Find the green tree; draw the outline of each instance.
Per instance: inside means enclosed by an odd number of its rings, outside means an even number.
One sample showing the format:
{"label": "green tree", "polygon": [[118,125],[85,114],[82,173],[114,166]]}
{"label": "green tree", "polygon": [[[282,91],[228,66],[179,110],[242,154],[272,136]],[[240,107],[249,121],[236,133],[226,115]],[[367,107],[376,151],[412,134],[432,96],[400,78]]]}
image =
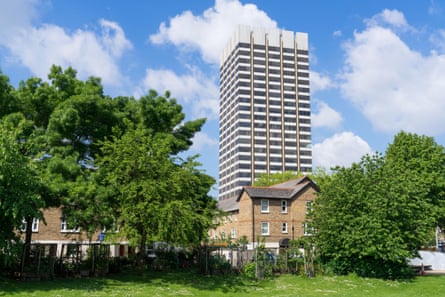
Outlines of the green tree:
{"label": "green tree", "polygon": [[189,244],[196,243],[203,239],[211,223],[213,212],[216,208],[216,202],[207,194],[214,182],[212,178],[199,171],[196,167],[196,163],[191,159],[180,163],[171,156],[171,138],[167,138],[163,133],[152,136],[149,130],[139,127],[133,130],[129,129],[122,137],[106,141],[103,146],[103,158],[99,164],[100,170],[104,172],[106,184],[113,188],[116,194],[118,208],[116,215],[122,231],[141,251],[139,263],[142,264],[147,241],[162,241],[174,244]]}
{"label": "green tree", "polygon": [[282,183],[292,179],[295,179],[303,176],[305,176],[301,173],[290,171],[286,171],[284,172],[279,172],[271,174],[266,174],[268,173],[261,174],[259,178],[255,180],[254,185],[255,186],[270,186],[276,184]]}
{"label": "green tree", "polygon": [[[394,137],[393,143],[389,145],[386,151],[386,158],[385,162],[390,174],[394,179],[392,187],[396,188],[395,192],[403,194],[407,200],[406,202],[421,205],[428,202],[429,207],[420,208],[429,213],[431,219],[435,219],[435,224],[445,228],[445,151],[444,147],[436,143],[434,138],[423,135],[419,135],[411,133],[401,132]],[[419,227],[427,224],[426,228],[430,228],[430,220],[423,222],[419,222]],[[404,214],[409,216],[410,214]]]}
{"label": "green tree", "polygon": [[[319,185],[321,190],[315,204],[314,219],[317,230],[316,240],[323,262],[328,264],[338,273],[356,272],[360,275],[373,277],[394,278],[408,276],[411,272],[407,264],[408,259],[418,256],[418,250],[428,239],[438,220],[438,215],[442,199],[442,194],[435,196],[433,193],[443,193],[443,161],[443,148],[439,146],[430,138],[402,132],[394,137],[394,143],[389,145],[386,155],[364,156],[360,163],[354,163],[350,168],[338,167],[334,169],[332,174],[319,180]],[[431,169],[442,171],[437,176]]]}
{"label": "green tree", "polygon": [[0,118],[4,116],[5,115],[16,112],[19,110],[19,105],[17,101],[15,99],[13,95],[14,88],[13,87],[10,83],[9,81],[9,77],[5,75],[4,76],[0,70]]}
{"label": "green tree", "polygon": [[[40,189],[42,186],[29,161],[20,151],[20,145],[14,132],[0,125],[0,212],[2,217],[0,227],[0,250],[2,250],[2,260],[7,264],[11,264],[11,259],[17,256],[14,252],[13,241],[17,242],[17,230],[20,230],[24,219],[28,223],[26,227],[31,228],[31,223],[33,218],[41,218],[41,213],[39,209],[44,206],[44,201],[40,195]],[[25,243],[24,255],[28,249]]]}
{"label": "green tree", "polygon": [[191,121],[184,122],[185,115],[182,111],[182,106],[178,104],[174,98],[170,98],[170,93],[166,92],[162,97],[156,91],[150,90],[148,94],[139,99],[139,107],[140,121],[145,128],[151,131],[152,135],[162,133],[167,137],[171,138],[171,153],[174,154],[187,150],[192,144],[192,139],[196,132],[200,131],[205,122],[205,118],[202,118]]}

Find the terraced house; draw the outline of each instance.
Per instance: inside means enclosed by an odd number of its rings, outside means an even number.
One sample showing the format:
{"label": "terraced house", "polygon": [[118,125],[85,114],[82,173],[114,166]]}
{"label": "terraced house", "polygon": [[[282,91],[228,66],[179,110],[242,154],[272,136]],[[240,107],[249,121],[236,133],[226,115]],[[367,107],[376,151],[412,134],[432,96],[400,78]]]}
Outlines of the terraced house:
{"label": "terraced house", "polygon": [[252,186],[244,187],[238,196],[230,199],[219,200],[219,208],[227,214],[219,220],[219,226],[210,231],[210,236],[214,239],[225,239],[236,240],[242,236],[246,236],[249,242],[247,248],[252,250],[258,243],[258,238],[265,238],[266,248],[277,252],[282,247],[287,247],[289,240],[297,239],[302,236],[308,236],[312,235],[314,231],[307,216],[311,211],[313,202],[319,189],[309,177],[305,176],[300,178],[267,187],[256,187]]}

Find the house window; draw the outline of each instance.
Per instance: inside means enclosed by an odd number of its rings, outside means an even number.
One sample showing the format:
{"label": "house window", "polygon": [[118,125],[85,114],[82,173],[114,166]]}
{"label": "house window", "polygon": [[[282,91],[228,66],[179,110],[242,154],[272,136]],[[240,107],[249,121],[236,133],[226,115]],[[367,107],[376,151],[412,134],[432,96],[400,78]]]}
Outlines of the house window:
{"label": "house window", "polygon": [[237,229],[233,228],[231,230],[231,238],[234,239],[236,238],[236,230]]}
{"label": "house window", "polygon": [[[39,219],[35,218],[33,218],[32,227],[32,232],[38,232],[39,226]],[[27,223],[25,219],[23,219],[21,229],[21,231],[25,232],[27,227]]]}
{"label": "house window", "polygon": [[65,217],[62,217],[61,220],[61,232],[65,232],[69,233],[70,232],[75,233],[80,232],[80,228],[78,226],[74,226],[74,225],[68,223]]}
{"label": "house window", "polygon": [[306,201],[306,215],[311,215],[313,210],[313,201]]}
{"label": "house window", "polygon": [[264,213],[268,213],[269,211],[269,200],[267,199],[262,199],[261,202],[261,212]]}
{"label": "house window", "polygon": [[283,213],[287,213],[288,211],[287,207],[288,208],[287,200],[281,200],[281,212]]}
{"label": "house window", "polygon": [[304,234],[306,236],[310,236],[315,234],[315,228],[312,224],[311,222],[306,222],[303,224]]}
{"label": "house window", "polygon": [[221,239],[224,240],[226,239],[226,234],[225,230],[222,230],[221,235]]}
{"label": "house window", "polygon": [[262,222],[261,225],[261,235],[269,235],[269,222]]}
{"label": "house window", "polygon": [[287,222],[283,222],[282,225],[282,233],[288,233],[288,226]]}

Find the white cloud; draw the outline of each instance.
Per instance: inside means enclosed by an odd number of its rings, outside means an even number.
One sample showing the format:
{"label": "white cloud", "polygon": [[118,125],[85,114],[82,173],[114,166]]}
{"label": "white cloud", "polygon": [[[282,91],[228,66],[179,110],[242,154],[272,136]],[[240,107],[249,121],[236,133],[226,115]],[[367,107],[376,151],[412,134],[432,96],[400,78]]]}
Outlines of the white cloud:
{"label": "white cloud", "polygon": [[331,137],[326,139],[322,142],[313,145],[313,162],[314,168],[321,167],[328,169],[337,166],[343,166],[348,167],[354,162],[359,162],[362,156],[373,153],[368,143],[358,136],[353,134],[352,132],[344,132],[342,133],[336,134]]}
{"label": "white cloud", "polygon": [[333,32],[333,37],[341,37],[343,35],[341,30],[337,30]]}
{"label": "white cloud", "polygon": [[[402,130],[422,134],[437,135],[445,132],[445,125],[443,125],[443,110],[445,110],[445,101],[443,97],[445,90],[445,56],[434,52],[426,56],[409,48],[393,30],[375,25],[367,28],[362,32],[355,33],[353,40],[345,44],[346,57],[344,70],[342,74],[343,82],[341,88],[346,98],[355,104],[377,130],[392,133]],[[397,16],[392,18],[393,23],[404,25],[403,18]]]}
{"label": "white cloud", "polygon": [[14,32],[19,28],[31,27],[31,22],[36,19],[38,15],[37,8],[38,0],[15,0],[13,1],[0,1],[0,44],[5,42],[9,39],[14,36]]}
{"label": "white cloud", "polygon": [[218,140],[210,137],[208,134],[201,132],[197,132],[199,133],[196,133],[193,139],[193,144],[191,148],[189,149],[192,151],[202,151],[205,147],[212,146],[218,146]]}
{"label": "white cloud", "polygon": [[312,71],[311,70],[310,75],[311,92],[314,93],[318,91],[328,89],[334,87],[334,84],[332,80],[326,75],[320,73],[318,72]]}
{"label": "white cloud", "polygon": [[403,13],[397,10],[394,10],[384,9],[381,13],[377,14],[370,19],[365,20],[365,22],[368,26],[372,27],[382,25],[388,25],[401,29],[409,29],[410,27],[407,22],[405,18]]}
{"label": "white cloud", "polygon": [[99,21],[102,27],[103,31],[100,41],[102,42],[104,48],[109,52],[111,56],[116,57],[121,57],[123,53],[126,49],[131,49],[132,45],[130,41],[126,39],[125,34],[123,30],[117,23],[109,21],[103,19]]}
{"label": "white cloud", "polygon": [[156,90],[161,93],[163,93],[167,90],[171,92],[172,96],[183,103],[193,106],[193,116],[201,117],[205,117],[209,119],[213,119],[217,118],[219,105],[218,100],[218,88],[213,79],[196,69],[191,69],[191,73],[186,75],[178,75],[170,70],[163,70],[147,69],[145,77],[142,84],[142,89],[145,91],[152,89]]}
{"label": "white cloud", "polygon": [[315,109],[319,112],[312,112],[312,126],[315,128],[319,127],[338,128],[341,124],[343,120],[342,115],[330,107],[327,103],[320,101],[315,101]]}
{"label": "white cloud", "polygon": [[430,5],[428,9],[428,13],[431,15],[440,15],[442,12],[442,8],[439,6],[437,4],[434,0],[430,0]]}
{"label": "white cloud", "polygon": [[[118,67],[117,62],[125,50],[129,49],[133,46],[126,38],[124,32],[118,24],[105,20],[100,21],[101,34],[97,34],[93,31],[79,29],[73,32],[68,32],[58,26],[50,24],[44,24],[37,27],[32,24],[36,16],[36,7],[43,4],[36,1],[0,1],[0,25],[5,25],[5,22],[12,22],[6,26],[0,26],[9,30],[0,29],[0,45],[8,49],[10,54],[9,60],[14,60],[30,70],[35,76],[46,78],[52,64],[59,65],[64,68],[71,66],[77,70],[80,77],[96,76],[101,77],[104,84],[117,86],[121,84],[123,79]],[[13,19],[18,16],[17,20]]]}
{"label": "white cloud", "polygon": [[206,10],[202,15],[194,16],[190,10],[176,16],[170,20],[169,24],[161,23],[158,33],[150,36],[150,41],[156,44],[171,43],[179,48],[186,49],[198,50],[206,62],[218,64],[221,52],[240,22],[245,25],[268,28],[277,28],[276,22],[269,18],[266,13],[262,11],[254,4],[242,4],[237,0],[215,0],[215,6]]}

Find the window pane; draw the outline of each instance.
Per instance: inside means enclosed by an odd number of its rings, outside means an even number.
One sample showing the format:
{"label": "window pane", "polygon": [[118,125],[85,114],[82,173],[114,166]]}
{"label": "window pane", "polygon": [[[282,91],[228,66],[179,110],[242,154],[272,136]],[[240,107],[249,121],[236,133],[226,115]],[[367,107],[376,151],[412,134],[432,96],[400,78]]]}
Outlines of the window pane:
{"label": "window pane", "polygon": [[265,199],[264,199],[262,200],[261,201],[261,212],[268,212],[269,210],[269,200]]}
{"label": "window pane", "polygon": [[287,222],[283,222],[282,225],[282,233],[287,233],[288,231],[288,227]]}
{"label": "window pane", "polygon": [[269,235],[269,223],[267,222],[262,222],[261,225],[261,234],[264,235]]}

